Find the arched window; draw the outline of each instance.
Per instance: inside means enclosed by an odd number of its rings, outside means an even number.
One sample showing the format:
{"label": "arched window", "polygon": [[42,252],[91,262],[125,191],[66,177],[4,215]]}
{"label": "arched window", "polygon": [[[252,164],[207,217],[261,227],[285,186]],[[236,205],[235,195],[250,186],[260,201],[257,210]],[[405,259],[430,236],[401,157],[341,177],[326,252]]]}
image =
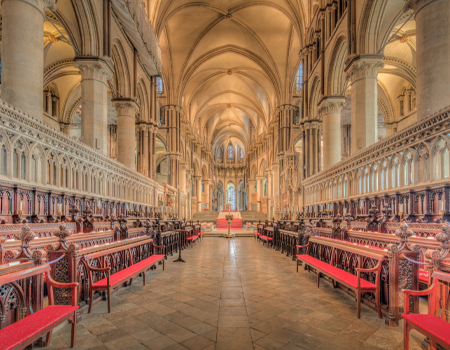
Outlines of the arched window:
{"label": "arched window", "polygon": [[263,196],[267,196],[267,178],[265,178],[264,181],[264,192]]}
{"label": "arched window", "polygon": [[396,158],[395,156],[392,162],[392,184],[391,188],[395,188],[399,186],[399,177],[400,179],[399,172],[399,164],[397,156]]}
{"label": "arched window", "polygon": [[3,145],[2,146],[0,149],[0,159],[1,161],[0,174],[6,176],[7,164],[7,152],[6,147],[7,146]]}
{"label": "arched window", "polygon": [[377,191],[378,191],[378,172],[376,164],[372,169],[372,177],[371,190],[372,192]]}
{"label": "arched window", "polygon": [[219,148],[217,155],[218,158],[221,158],[222,154],[222,148]]}
{"label": "arched window", "polygon": [[235,188],[233,187],[229,187],[228,192],[227,200],[227,204],[229,204],[231,205],[231,209],[234,210],[236,209],[235,202]]}
{"label": "arched window", "polygon": [[227,149],[227,158],[230,159],[234,159],[235,157],[234,147],[230,144]]}
{"label": "arched window", "polygon": [[296,91],[299,92],[301,91],[303,83],[303,62],[301,62],[298,69],[296,77]]}
{"label": "arched window", "polygon": [[436,148],[433,159],[435,169],[434,172],[434,180],[443,179],[449,177],[449,152],[447,146],[447,144],[445,140],[441,138],[436,144]]}
{"label": "arched window", "polygon": [[157,94],[163,94],[164,90],[163,81],[161,77],[157,77],[156,80],[156,90]]}

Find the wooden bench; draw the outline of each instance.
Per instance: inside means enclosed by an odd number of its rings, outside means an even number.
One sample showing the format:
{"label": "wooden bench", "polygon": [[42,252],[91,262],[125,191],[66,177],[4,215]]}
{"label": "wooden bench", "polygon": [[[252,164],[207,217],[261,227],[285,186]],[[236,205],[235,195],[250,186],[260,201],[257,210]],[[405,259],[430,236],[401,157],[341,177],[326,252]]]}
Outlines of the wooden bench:
{"label": "wooden bench", "polygon": [[[109,314],[111,311],[111,298],[112,290],[130,280],[129,285],[131,285],[133,279],[142,273],[144,287],[146,282],[145,275],[146,271],[152,267],[155,266],[161,261],[164,269],[165,251],[164,253],[165,247],[153,245],[153,255],[136,263],[133,262],[131,247],[124,251],[123,247],[119,247],[90,254],[84,255],[89,279],[89,307],[88,312],[91,312],[93,300],[93,295],[95,291],[99,291],[106,290],[107,294],[108,312]],[[95,268],[90,265],[89,261],[96,259],[102,256],[113,254],[118,252],[123,252],[123,264],[126,264],[127,260],[129,261],[128,267],[117,272],[111,275],[111,267],[107,266],[99,268]],[[105,278],[98,280],[94,282],[92,274],[93,272],[98,273],[105,273]],[[155,248],[162,248],[162,254],[156,254]]]}
{"label": "wooden bench", "polygon": [[[405,295],[404,302],[404,312],[402,316],[404,320],[404,349],[409,350],[409,333],[411,329],[415,330],[426,336],[430,342],[430,349],[435,350],[438,343],[444,349],[450,350],[450,324],[446,321],[447,317],[448,298],[449,292],[450,274],[439,272],[432,273],[432,284],[428,289],[420,291],[406,290],[402,290]],[[428,314],[409,314],[410,304],[410,296],[428,296]],[[440,282],[444,282],[441,289]]]}
{"label": "wooden bench", "polygon": [[194,243],[201,239],[201,233],[195,231],[197,230],[190,228],[186,228],[186,239],[189,245],[190,244]]}
{"label": "wooden bench", "polygon": [[[297,273],[300,262],[304,262],[304,268],[310,270],[311,268],[315,269],[317,276],[317,285],[319,289],[321,275],[328,276],[332,281],[334,287],[336,287],[335,283],[338,282],[353,291],[357,297],[357,317],[360,318],[361,308],[361,294],[367,292],[375,294],[377,312],[379,317],[382,318],[380,295],[380,278],[382,265],[385,255],[369,248],[359,247],[344,242],[340,242],[317,237],[311,237],[307,245],[297,245]],[[340,269],[336,265],[337,255],[341,250],[358,256],[358,264],[360,267],[355,268],[356,275]],[[310,244],[315,241],[331,249],[330,263],[317,259],[310,255]],[[364,258],[370,258],[377,262],[376,266],[372,268],[362,268],[364,260]],[[361,277],[361,273],[375,273],[375,283],[366,280]],[[298,254],[298,248],[306,248],[306,254]]]}
{"label": "wooden bench", "polygon": [[263,232],[258,235],[257,239],[263,242],[263,245],[267,243],[268,247],[272,246],[273,248],[274,238],[274,231],[273,227],[269,227],[265,228],[264,225],[259,225],[258,228],[262,227],[260,231],[261,232]]}
{"label": "wooden bench", "polygon": [[[14,273],[4,275],[0,277],[0,285],[10,284],[14,284],[15,281],[24,279],[41,274],[46,274],[49,305],[18,321],[0,330],[0,349],[5,350],[21,350],[46,335],[44,346],[49,346],[53,329],[67,320],[70,320],[72,324],[71,337],[71,348],[75,343],[77,315],[77,295],[76,297],[78,283],[59,283],[52,280],[49,273],[50,269],[50,265],[46,264],[40,266]],[[54,305],[53,288],[68,288],[72,289],[72,305]]]}

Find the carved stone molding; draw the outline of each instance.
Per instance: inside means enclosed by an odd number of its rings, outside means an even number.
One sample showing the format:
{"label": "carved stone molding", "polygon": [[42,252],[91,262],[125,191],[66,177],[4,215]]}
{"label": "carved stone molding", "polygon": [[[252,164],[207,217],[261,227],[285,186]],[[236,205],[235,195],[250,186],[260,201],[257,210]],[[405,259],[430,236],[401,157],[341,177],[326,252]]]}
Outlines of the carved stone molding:
{"label": "carved stone molding", "polygon": [[139,108],[138,107],[137,103],[132,99],[115,99],[111,101],[117,112],[118,116],[132,116],[134,117]]}
{"label": "carved stone molding", "polygon": [[333,113],[341,113],[342,110],[345,105],[345,97],[341,96],[327,96],[322,99],[319,103],[318,111],[320,119],[322,119],[325,115]]}
{"label": "carved stone molding", "polygon": [[48,7],[54,13],[57,9],[56,4],[57,0],[1,0],[2,6],[5,1],[20,1],[30,5],[37,9],[45,19],[45,11]]}
{"label": "carved stone molding", "polygon": [[353,84],[357,80],[364,78],[376,78],[379,70],[384,67],[384,56],[380,55],[368,55],[364,56],[358,56],[353,58],[350,62],[345,70],[347,79]]}
{"label": "carved stone molding", "polygon": [[407,11],[413,10],[416,15],[424,6],[428,5],[437,0],[406,0],[405,3],[403,10],[405,12],[409,12]]}
{"label": "carved stone molding", "polygon": [[88,57],[76,57],[74,66],[79,69],[81,74],[82,80],[87,79],[91,79],[100,81],[107,85],[107,81],[112,79],[113,75],[113,64],[111,59],[106,57],[102,58]]}

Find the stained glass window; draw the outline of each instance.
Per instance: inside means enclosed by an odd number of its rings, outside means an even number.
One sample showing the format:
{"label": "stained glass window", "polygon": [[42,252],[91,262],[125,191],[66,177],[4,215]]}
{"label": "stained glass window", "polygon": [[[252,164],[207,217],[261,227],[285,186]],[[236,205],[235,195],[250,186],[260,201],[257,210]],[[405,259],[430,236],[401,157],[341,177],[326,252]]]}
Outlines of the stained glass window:
{"label": "stained glass window", "polygon": [[156,88],[157,94],[163,94],[163,82],[161,77],[157,77],[156,80]]}
{"label": "stained glass window", "polygon": [[219,158],[221,158],[221,148],[219,148],[217,156]]}
{"label": "stained glass window", "polygon": [[303,62],[301,62],[299,68],[297,72],[296,81],[296,91],[301,91],[303,82]]}
{"label": "stained glass window", "polygon": [[230,159],[234,159],[235,157],[234,153],[234,149],[232,145],[230,144],[227,149],[227,158]]}
{"label": "stained glass window", "polygon": [[240,149],[240,157],[243,158],[244,158],[244,154],[242,149]]}
{"label": "stained glass window", "polygon": [[231,206],[231,210],[235,210],[236,209],[235,204],[235,189],[234,187],[230,187],[228,190],[227,204],[230,204]]}

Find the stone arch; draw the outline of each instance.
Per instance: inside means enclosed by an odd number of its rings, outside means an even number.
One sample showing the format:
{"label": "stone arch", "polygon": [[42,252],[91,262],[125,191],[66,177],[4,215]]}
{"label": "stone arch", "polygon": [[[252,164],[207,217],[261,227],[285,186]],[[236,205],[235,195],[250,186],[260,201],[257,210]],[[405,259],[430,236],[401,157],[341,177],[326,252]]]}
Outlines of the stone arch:
{"label": "stone arch", "polygon": [[347,57],[347,38],[344,36],[340,36],[336,41],[335,45],[333,49],[332,54],[329,65],[328,79],[327,90],[330,95],[344,95],[347,87],[348,82],[346,79],[346,75],[344,71],[345,65],[345,61]]}
{"label": "stone arch", "polygon": [[112,42],[112,59],[114,63],[114,74],[112,79],[114,87],[116,87],[118,96],[113,97],[122,97],[131,96],[131,84],[130,80],[131,74],[125,51],[120,40],[114,39]]}

